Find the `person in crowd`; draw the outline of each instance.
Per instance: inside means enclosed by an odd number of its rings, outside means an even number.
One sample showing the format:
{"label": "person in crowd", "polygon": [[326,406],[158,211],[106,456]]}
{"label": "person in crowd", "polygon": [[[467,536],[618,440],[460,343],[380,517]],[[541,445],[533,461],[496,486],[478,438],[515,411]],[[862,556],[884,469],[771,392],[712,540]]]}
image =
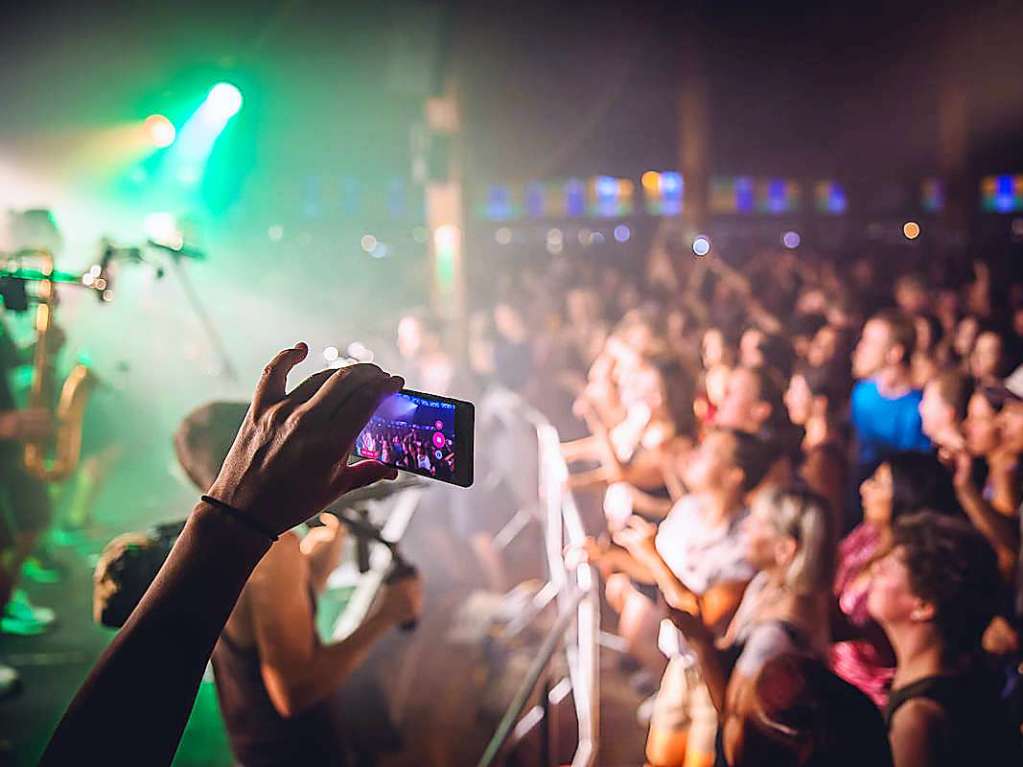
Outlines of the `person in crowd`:
{"label": "person in crowd", "polygon": [[[41,765],[102,764],[114,754],[141,765],[170,764],[193,704],[203,671],[249,576],[281,535],[314,515],[345,492],[397,475],[395,470],[372,461],[347,464],[356,439],[380,403],[403,386],[404,381],[365,364],[315,374],[288,393],[287,373],[309,354],[304,342],[277,355],[265,369],[245,419],[207,496],[196,506],[155,581],[80,688],[57,727],[41,760]],[[139,700],[146,700],[145,715],[139,713]]]}
{"label": "person in crowd", "polygon": [[[764,443],[745,432],[717,429],[709,433],[684,468],[684,479],[690,493],[681,499],[658,527],[637,517],[615,537],[625,548],[610,548],[588,540],[585,553],[605,575],[608,602],[621,615],[619,632],[625,635],[637,657],[646,657],[651,668],[664,666],[659,656],[648,657],[662,643],[670,659],[654,702],[646,751],[650,765],[705,764],[712,763],[716,716],[701,677],[691,662],[691,653],[673,636],[659,644],[657,631],[662,615],[656,606],[656,589],[664,575],[649,565],[664,568],[690,592],[704,596],[706,607],[703,616],[711,632],[722,630],[737,605],[746,583],[755,573],[747,560],[742,531],[746,515],[743,496],[760,482],[771,460]],[[633,543],[637,529],[642,533],[642,549]],[[658,553],[655,559],[644,555],[650,546]]]}
{"label": "person in crowd", "polygon": [[980,386],[998,386],[1004,374],[1005,356],[1004,341],[1002,335],[991,327],[981,327],[974,342],[968,358],[968,366],[971,376],[977,381]]}
{"label": "person in crowd", "polygon": [[916,345],[911,362],[913,387],[919,389],[923,389],[926,383],[933,379],[948,364],[948,355],[943,340],[944,333],[940,320],[932,314],[915,314],[913,318],[916,335]]}
{"label": "person in crowd", "polygon": [[893,647],[898,662],[885,714],[896,767],[931,767],[969,764],[1016,765],[1021,762],[1020,740],[999,700],[999,680],[986,672],[982,662],[981,637],[999,608],[1005,591],[994,553],[985,538],[964,520],[924,512],[901,519],[894,528],[891,551],[874,566],[868,598],[868,612],[882,626]]}
{"label": "person in crowd", "polygon": [[864,474],[868,473],[887,455],[902,450],[930,450],[930,440],[923,434],[919,409],[922,393],[913,387],[910,362],[916,343],[913,323],[903,315],[890,311],[883,311],[872,316],[865,325],[852,359],[854,376],[859,380],[852,391],[850,418],[857,445],[857,465]]}
{"label": "person in crowd", "polygon": [[529,404],[525,395],[531,372],[523,341],[518,335],[502,331],[501,311],[513,316],[503,318],[513,328],[519,327],[520,319],[514,319],[515,309],[505,305],[503,310],[495,309],[495,328],[493,333],[479,335],[475,345],[476,373],[485,379],[485,386],[476,407],[476,444],[487,447],[476,454],[476,479],[473,487],[451,498],[454,527],[461,538],[468,541],[490,590],[502,594],[510,587],[505,561],[494,538],[519,512],[537,516],[537,490],[539,483],[537,425],[542,417]]}
{"label": "person in crowd", "polygon": [[880,712],[864,694],[831,672],[820,659],[806,653],[785,653],[767,660],[748,690],[723,717],[721,743],[715,767],[859,767],[863,765],[891,766],[892,757],[884,723]]}
{"label": "person in crowd", "polygon": [[824,306],[822,305],[811,312],[799,314],[791,324],[792,348],[797,359],[806,360],[811,348],[814,338],[828,323],[827,319],[823,312]]}
{"label": "person in crowd", "polygon": [[919,408],[922,429],[925,435],[936,446],[959,446],[962,441],[962,425],[967,413],[967,406],[972,394],[972,380],[962,372],[954,369],[947,369],[927,381],[924,387]]}
{"label": "person in crowd", "polygon": [[740,364],[745,367],[750,368],[766,367],[772,369],[781,377],[787,379],[791,374],[795,359],[795,354],[791,343],[783,336],[779,334],[767,334],[755,327],[746,330],[740,340]]}
{"label": "person in crowd", "polygon": [[758,496],[744,524],[746,559],[758,572],[743,594],[742,600],[720,640],[706,625],[706,597],[692,591],[675,575],[651,540],[651,531],[639,521],[617,536],[657,577],[657,583],[669,607],[672,621],[682,634],[717,715],[741,709],[753,682],[768,659],[790,652],[806,652],[822,659],[827,654],[827,612],[833,569],[833,535],[830,529],[830,514],[823,500],[808,491],[773,489]]}
{"label": "person in crowd", "polygon": [[625,407],[624,416],[614,425],[607,424],[601,415],[601,408],[585,395],[579,402],[579,411],[591,432],[589,437],[563,445],[563,453],[570,462],[590,458],[600,462],[600,469],[573,476],[572,485],[578,487],[594,482],[611,482],[626,481],[644,491],[657,490],[665,485],[665,459],[690,446],[694,429],[693,406],[693,392],[691,382],[677,362],[661,358],[640,361],[631,371],[631,384],[620,391],[618,397]]}
{"label": "person in crowd", "polygon": [[[421,604],[421,589],[417,578],[404,579],[386,590],[375,611],[345,640],[329,644],[320,643],[315,626],[317,596],[325,590],[328,577],[339,565],[346,531],[336,516],[323,514],[318,525],[300,537],[296,530],[282,533],[252,572],[211,656],[220,707],[235,758],[244,765],[274,765],[288,763],[343,765],[354,733],[344,731],[345,711],[339,688],[367,655],[374,642],[392,628],[412,618]],[[175,435],[175,451],[184,470],[199,491],[212,486],[245,416],[246,405],[238,403],[212,403],[189,414]]]}
{"label": "person in crowd", "polygon": [[424,311],[413,311],[400,318],[397,327],[397,346],[406,378],[415,382],[415,386],[420,390],[443,395],[449,392],[455,371],[454,364],[445,350],[442,341],[442,331],[440,325],[431,315]]}
{"label": "person in crowd", "polygon": [[840,416],[848,401],[848,380],[843,378],[841,370],[833,363],[823,367],[817,367],[802,363],[792,375],[784,399],[791,421],[805,431],[802,444],[803,458],[799,473],[809,487],[827,500],[836,520],[835,530],[839,530],[849,471],[847,442]]}
{"label": "person in crowd", "polygon": [[1006,449],[1003,443],[1000,426],[1000,414],[1006,404],[1014,399],[1010,391],[1003,387],[987,387],[975,392],[970,398],[963,430],[966,451],[981,465],[982,473],[982,493],[995,509],[1007,516],[1013,516],[1020,502],[1020,466],[1013,451]]}
{"label": "person in crowd", "polygon": [[866,607],[872,564],[891,547],[893,525],[900,517],[926,509],[940,510],[950,514],[956,511],[952,488],[946,473],[936,459],[926,454],[907,452],[893,455],[878,467],[872,476],[863,482],[860,489],[864,520],[839,543],[834,589],[837,609],[832,616],[834,643],[831,649],[831,665],[837,674],[863,691],[880,707],[886,703],[888,688],[894,673],[894,659],[887,641],[870,619]]}
{"label": "person in crowd", "polygon": [[[19,408],[9,377],[18,368],[32,364],[35,346],[19,347],[14,341],[6,324],[0,321],[0,633],[23,636],[37,635],[46,632],[55,624],[56,614],[52,609],[32,604],[26,592],[19,587],[23,566],[40,544],[43,535],[52,522],[53,510],[47,484],[31,475],[24,468],[22,458],[25,444],[51,436],[55,425],[50,411],[44,408]],[[9,214],[9,225],[12,248],[44,249],[55,255],[61,250],[62,238],[50,210],[35,209]],[[16,693],[21,687],[20,677],[15,669],[0,659],[0,699]],[[58,353],[66,337],[58,325],[47,336],[51,356]],[[8,308],[6,296],[0,303]]]}
{"label": "person in crowd", "polygon": [[724,394],[715,416],[715,424],[722,427],[737,429],[754,433],[759,433],[787,421],[787,413],[783,401],[783,391],[778,373],[770,369],[761,367],[741,367],[734,368],[729,377]]}
{"label": "person in crowd", "polygon": [[919,274],[910,273],[899,278],[896,282],[894,292],[895,303],[900,311],[907,316],[915,317],[927,311],[930,307],[930,296],[925,279]]}

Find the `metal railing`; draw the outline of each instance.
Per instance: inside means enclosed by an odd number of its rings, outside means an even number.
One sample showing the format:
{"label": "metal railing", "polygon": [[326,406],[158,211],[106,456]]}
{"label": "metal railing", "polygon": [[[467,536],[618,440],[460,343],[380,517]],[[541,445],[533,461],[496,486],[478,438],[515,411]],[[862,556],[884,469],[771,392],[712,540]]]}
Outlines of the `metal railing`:
{"label": "metal railing", "polygon": [[[502,549],[537,518],[544,526],[545,550],[548,581],[533,597],[527,609],[505,628],[509,636],[521,631],[552,603],[557,603],[558,614],[527,674],[505,712],[478,766],[489,767],[497,763],[507,747],[522,740],[539,725],[544,766],[551,763],[551,735],[555,729],[551,721],[557,706],[571,691],[578,725],[577,744],[571,767],[591,767],[596,763],[599,731],[599,667],[600,607],[596,576],[591,566],[585,563],[570,571],[562,555],[566,547],[581,544],[586,536],[574,497],[567,487],[568,469],[561,452],[559,433],[539,412],[524,406],[520,412],[533,424],[537,435],[539,470],[538,502],[534,508],[520,509],[497,537]],[[374,546],[370,558],[371,569],[361,577],[351,599],[333,627],[332,637],[336,642],[348,636],[364,619],[380,589],[392,555],[384,546]],[[425,491],[420,488],[405,489],[383,503],[390,506],[382,533],[388,540],[400,541]],[[568,675],[552,684],[551,666],[559,648],[564,650]],[[543,688],[539,703],[522,713],[542,682]]]}
{"label": "metal railing", "polygon": [[[526,412],[537,432],[539,467],[539,495],[543,518],[548,581],[533,599],[532,609],[519,622],[531,620],[553,601],[557,601],[559,617],[547,634],[527,674],[505,712],[478,765],[488,767],[497,763],[507,747],[521,740],[537,726],[541,727],[541,761],[544,767],[552,763],[551,742],[553,705],[572,692],[578,727],[576,747],[571,767],[591,767],[596,761],[599,742],[599,597],[595,575],[591,566],[585,563],[570,571],[566,566],[563,554],[566,547],[581,544],[586,536],[573,494],[567,487],[568,469],[561,452],[559,432],[538,413],[530,410]],[[560,645],[564,647],[569,676],[551,687],[550,666]],[[523,714],[525,708],[542,679],[544,684],[539,703]]]}

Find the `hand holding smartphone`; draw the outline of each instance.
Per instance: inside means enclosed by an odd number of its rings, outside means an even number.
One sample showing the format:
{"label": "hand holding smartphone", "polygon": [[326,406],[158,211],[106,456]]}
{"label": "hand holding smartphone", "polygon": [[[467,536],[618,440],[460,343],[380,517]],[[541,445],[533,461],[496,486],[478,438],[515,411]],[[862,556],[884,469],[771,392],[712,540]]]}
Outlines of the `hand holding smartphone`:
{"label": "hand holding smartphone", "polygon": [[474,406],[469,402],[403,389],[384,400],[356,440],[354,452],[358,457],[375,460],[397,469],[462,487],[469,487],[473,484]]}

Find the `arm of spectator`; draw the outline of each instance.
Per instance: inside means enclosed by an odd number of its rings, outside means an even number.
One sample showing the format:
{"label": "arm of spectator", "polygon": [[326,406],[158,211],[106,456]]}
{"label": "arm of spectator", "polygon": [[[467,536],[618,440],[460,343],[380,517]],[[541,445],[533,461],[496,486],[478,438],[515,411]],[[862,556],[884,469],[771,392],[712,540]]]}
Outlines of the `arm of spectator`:
{"label": "arm of spectator", "polygon": [[625,573],[634,580],[644,583],[654,583],[654,577],[647,567],[636,559],[624,548],[609,545],[606,541],[600,541],[588,536],[581,545],[566,550],[566,560],[570,568],[576,562],[581,560],[589,562],[599,569],[605,576],[617,572]]}
{"label": "arm of spectator", "polygon": [[[397,475],[394,470],[370,461],[348,466],[347,459],[356,437],[380,402],[403,385],[401,379],[390,377],[371,364],[317,373],[286,394],[287,372],[306,357],[308,349],[302,344],[280,353],[264,370],[248,414],[209,494],[243,513],[249,525],[205,504],[198,505],[150,588],[73,699],[44,752],[41,764],[100,764],[109,760],[113,749],[135,764],[170,764],[193,704],[198,685],[213,648],[248,576],[270,547],[270,538],[257,531],[261,528],[276,535],[307,519],[346,491]],[[145,701],[145,716],[139,716],[140,701]]]}
{"label": "arm of spectator", "polygon": [[573,490],[585,488],[604,483],[610,483],[617,481],[605,467],[601,466],[599,468],[584,472],[569,475],[566,480],[566,487]]}
{"label": "arm of spectator", "polygon": [[716,257],[708,260],[708,264],[726,283],[739,292],[746,298],[748,311],[754,322],[764,331],[771,334],[783,333],[784,325],[775,315],[767,310],[758,300],[749,279],[734,269],[721,259]]}
{"label": "arm of spectator", "polygon": [[630,554],[632,559],[641,564],[652,577],[670,607],[698,614],[700,610],[698,597],[680,581],[658,552],[655,544],[657,526],[634,514],[628,521],[626,527],[616,532],[613,537],[614,541]]}
{"label": "arm of spectator", "polygon": [[964,450],[955,455],[955,468],[953,478],[956,494],[960,504],[973,525],[987,538],[998,555],[999,565],[1003,573],[1010,577],[1015,570],[1020,544],[1018,527],[1012,519],[996,511],[984,498],[973,482],[970,473],[970,457]]}
{"label": "arm of spectator", "polygon": [[719,713],[724,711],[730,673],[725,655],[715,644],[713,633],[706,627],[703,617],[698,613],[681,610],[671,607],[669,611],[669,617],[674,625],[683,633],[691,650],[696,655],[702,677],[708,689],[712,703]]}
{"label": "arm of spectator", "polygon": [[[382,609],[372,613],[346,640],[328,645],[321,645],[315,633],[310,595],[306,591],[309,580],[308,565],[295,535],[287,534],[274,544],[253,575],[246,591],[246,599],[250,608],[258,652],[261,662],[261,674],[272,704],[283,718],[294,717],[333,693],[366,658],[373,644],[393,625],[418,615],[418,581],[408,581],[414,590],[405,610]],[[383,596],[385,606],[394,600],[394,594],[406,588],[401,582],[388,587]]]}
{"label": "arm of spectator", "polygon": [[941,748],[942,733],[947,724],[944,712],[936,702],[925,698],[915,698],[901,705],[892,718],[889,733],[895,767],[928,767],[943,763]]}
{"label": "arm of spectator", "polygon": [[634,511],[650,516],[662,519],[670,512],[673,506],[673,500],[650,494],[630,484],[629,491],[632,501],[632,506]]}
{"label": "arm of spectator", "polygon": [[323,526],[312,527],[300,542],[300,549],[306,561],[309,571],[309,579],[317,593],[322,593],[325,589],[330,576],[340,563],[342,551],[347,535],[346,528],[335,515],[326,513],[319,516]]}
{"label": "arm of spectator", "polygon": [[989,459],[990,477],[993,491],[991,504],[997,512],[1003,516],[1011,518],[1015,516],[1021,504],[1021,486],[1023,486],[1023,479],[1020,475],[1020,461],[1017,455],[1007,450],[999,450]]}

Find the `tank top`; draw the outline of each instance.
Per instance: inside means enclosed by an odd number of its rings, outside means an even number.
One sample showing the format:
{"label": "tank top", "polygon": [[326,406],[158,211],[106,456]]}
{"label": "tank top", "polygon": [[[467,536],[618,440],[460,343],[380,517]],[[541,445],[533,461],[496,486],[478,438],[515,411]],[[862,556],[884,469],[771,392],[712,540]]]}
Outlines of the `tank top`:
{"label": "tank top", "polygon": [[896,711],[907,702],[916,698],[926,698],[938,704],[945,713],[946,722],[942,729],[942,742],[936,750],[940,765],[1010,765],[1017,767],[1023,762],[1019,736],[1014,733],[1004,706],[1000,704],[997,678],[985,670],[980,668],[959,674],[927,677],[913,683],[891,691],[884,721],[889,728]]}
{"label": "tank top", "polygon": [[[242,648],[224,632],[211,655],[218,697],[233,752],[241,767],[260,767],[274,765],[319,765],[331,767],[346,767],[348,761],[341,731],[342,717],[337,693],[290,718],[283,718],[273,706],[262,679],[258,647]],[[309,596],[313,607],[312,616],[314,636],[316,603],[315,596],[310,587]]]}

